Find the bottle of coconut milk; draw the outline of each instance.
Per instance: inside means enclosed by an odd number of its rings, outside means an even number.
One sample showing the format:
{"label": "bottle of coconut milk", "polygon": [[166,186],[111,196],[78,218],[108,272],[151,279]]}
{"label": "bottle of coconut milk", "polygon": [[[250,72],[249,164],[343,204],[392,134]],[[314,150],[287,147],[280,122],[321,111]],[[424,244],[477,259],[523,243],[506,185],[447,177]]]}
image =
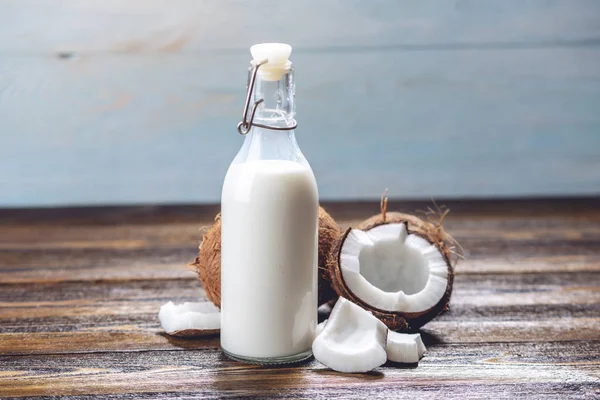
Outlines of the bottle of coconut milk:
{"label": "bottle of coconut milk", "polygon": [[241,148],[228,170],[222,190],[221,289],[221,347],[230,358],[253,363],[272,364],[296,362],[311,357],[311,346],[317,322],[317,257],[318,235],[318,195],[316,181],[310,166],[298,146],[295,136],[295,88],[294,71],[290,61],[291,47],[285,44],[267,43],[252,46],[251,51],[253,58],[249,70],[248,94],[243,119],[237,129],[245,138]]}

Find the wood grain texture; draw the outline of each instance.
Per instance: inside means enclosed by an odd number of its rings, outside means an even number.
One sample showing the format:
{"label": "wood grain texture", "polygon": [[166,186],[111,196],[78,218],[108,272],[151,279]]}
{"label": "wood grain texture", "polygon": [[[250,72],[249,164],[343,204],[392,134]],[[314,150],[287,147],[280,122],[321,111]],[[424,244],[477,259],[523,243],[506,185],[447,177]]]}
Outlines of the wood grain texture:
{"label": "wood grain texture", "polygon": [[298,85],[299,142],[315,170],[322,199],[375,199],[386,186],[392,196],[406,198],[489,196],[595,194],[600,193],[600,118],[597,110],[600,104],[600,3],[592,0],[384,1],[376,2],[310,1],[299,4],[264,0],[251,6],[236,1],[136,0],[94,2],[5,0],[0,6],[0,206],[25,206],[80,204],[126,204],[152,202],[217,202],[226,169],[242,140],[235,132],[243,104],[249,44],[273,39],[293,43]]}
{"label": "wood grain texture", "polygon": [[[507,391],[506,398],[520,392],[532,397],[544,398],[543,394],[592,394],[594,389],[593,370],[598,368],[599,363],[595,355],[600,349],[597,343],[551,343],[553,344],[443,345],[431,346],[428,355],[416,368],[389,364],[374,373],[359,375],[336,374],[313,361],[299,368],[264,368],[240,365],[227,360],[217,349],[205,350],[146,352],[136,353],[134,357],[127,353],[90,354],[65,356],[50,355],[1,358],[2,364],[6,366],[4,381],[16,380],[23,383],[20,388],[0,387],[0,395],[54,395],[134,393],[156,393],[161,395],[199,397],[270,397],[301,398],[318,396],[325,398],[361,398],[378,396],[382,398],[394,398],[406,392],[422,395],[447,393],[448,399],[463,396],[474,398],[486,393],[486,389]],[[39,379],[44,379],[52,389],[50,393],[36,384]],[[486,394],[495,398],[496,392]]]}
{"label": "wood grain texture", "polygon": [[[162,332],[157,319],[158,307],[165,302],[198,300],[204,296],[200,283],[183,265],[194,257],[200,235],[199,228],[210,223],[218,208],[212,206],[85,208],[0,210],[0,398],[66,396],[73,399],[317,398],[346,399],[421,397],[456,399],[497,398],[593,398],[600,395],[600,255],[600,202],[599,198],[493,201],[445,201],[452,210],[445,226],[464,245],[467,259],[458,264],[451,309],[420,330],[429,351],[418,366],[389,363],[368,374],[351,375],[335,373],[314,360],[296,367],[264,368],[231,362],[220,353],[218,336],[200,339],[170,338]],[[376,203],[332,203],[324,205],[343,226],[352,226],[378,209]],[[412,212],[426,209],[431,203],[391,202],[390,209]]]}

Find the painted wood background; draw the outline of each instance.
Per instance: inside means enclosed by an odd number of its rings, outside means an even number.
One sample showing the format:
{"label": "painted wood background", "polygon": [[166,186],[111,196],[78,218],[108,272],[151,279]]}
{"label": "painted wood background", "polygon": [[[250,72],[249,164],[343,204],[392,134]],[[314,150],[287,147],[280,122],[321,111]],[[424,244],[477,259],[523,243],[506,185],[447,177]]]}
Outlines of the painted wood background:
{"label": "painted wood background", "polygon": [[377,0],[284,2],[268,0],[258,2],[182,0],[0,0],[0,206],[175,202],[218,202],[222,178],[242,139],[234,130],[242,110],[249,44],[264,41],[284,41],[294,45],[293,60],[297,68],[298,138],[316,173],[323,200],[377,198],[386,186],[395,198],[464,197],[600,194],[600,0]]}

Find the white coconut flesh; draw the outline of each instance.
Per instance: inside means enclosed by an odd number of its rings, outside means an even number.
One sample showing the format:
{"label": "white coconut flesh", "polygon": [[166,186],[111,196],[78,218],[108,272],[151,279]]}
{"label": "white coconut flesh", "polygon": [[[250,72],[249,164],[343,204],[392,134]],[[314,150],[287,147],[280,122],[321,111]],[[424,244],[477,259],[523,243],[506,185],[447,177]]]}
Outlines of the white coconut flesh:
{"label": "white coconut flesh", "polygon": [[448,283],[448,267],[445,258],[438,248],[419,235],[409,234],[404,223],[392,223],[378,226],[367,231],[352,229],[342,244],[340,255],[340,268],[347,287],[360,299],[371,306],[384,311],[395,312],[416,313],[425,311],[436,305],[441,299],[446,291]]}
{"label": "white coconut flesh", "polygon": [[[211,302],[187,302],[177,305],[170,301],[159,308],[159,318],[161,325],[167,334],[176,334],[183,331],[191,332],[196,331],[200,334],[204,331],[214,331],[220,329],[220,313],[218,308]],[[193,332],[185,336],[193,336]]]}
{"label": "white coconut flesh", "polygon": [[313,355],[319,362],[336,371],[350,373],[366,372],[378,367],[386,362],[387,356],[385,349],[387,332],[387,327],[369,312],[344,298],[340,297],[336,303],[327,322],[317,336],[312,345]]}
{"label": "white coconut flesh", "polygon": [[[394,362],[403,363],[418,363],[423,356],[426,350],[426,348],[422,340],[421,335],[417,333],[413,334],[407,334],[395,332],[388,330],[386,345],[386,349],[387,359]],[[315,335],[316,338],[323,330],[328,321],[326,320],[317,325]]]}
{"label": "white coconut flesh", "polygon": [[390,331],[388,334],[386,350],[388,359],[391,361],[402,363],[417,363],[422,357],[426,349],[422,341],[420,334],[404,334]]}

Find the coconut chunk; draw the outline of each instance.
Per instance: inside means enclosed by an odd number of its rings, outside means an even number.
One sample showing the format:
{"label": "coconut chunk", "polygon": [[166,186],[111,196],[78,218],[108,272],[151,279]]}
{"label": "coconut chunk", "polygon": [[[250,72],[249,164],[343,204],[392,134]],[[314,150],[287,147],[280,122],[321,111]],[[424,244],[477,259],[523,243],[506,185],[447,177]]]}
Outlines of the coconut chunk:
{"label": "coconut chunk", "polygon": [[336,371],[350,373],[366,372],[385,364],[387,357],[385,349],[387,332],[387,327],[369,312],[344,298],[340,297],[334,307],[327,322],[315,339],[312,346],[314,357],[328,367]]}
{"label": "coconut chunk", "polygon": [[174,336],[186,337],[201,336],[217,333],[220,329],[220,313],[218,308],[211,302],[185,302],[182,304],[176,305],[170,301],[159,308],[159,318],[161,325],[167,334]]}
{"label": "coconut chunk", "polygon": [[391,361],[402,363],[417,363],[422,357],[426,349],[422,341],[420,334],[406,334],[390,331],[388,333],[386,350],[388,359]]}

